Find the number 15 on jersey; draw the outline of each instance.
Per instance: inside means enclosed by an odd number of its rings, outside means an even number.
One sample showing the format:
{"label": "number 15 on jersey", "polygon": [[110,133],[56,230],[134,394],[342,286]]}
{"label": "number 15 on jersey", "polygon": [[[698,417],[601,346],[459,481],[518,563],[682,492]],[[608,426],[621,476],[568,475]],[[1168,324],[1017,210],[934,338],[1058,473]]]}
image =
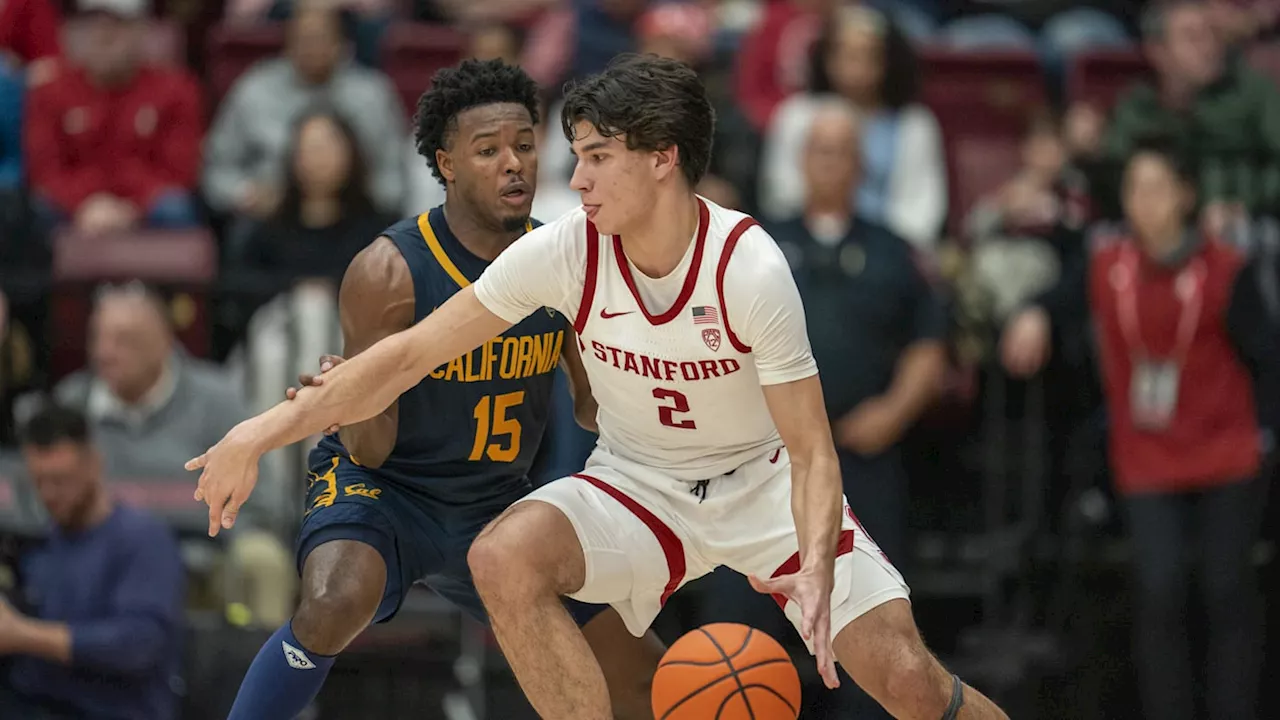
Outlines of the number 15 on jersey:
{"label": "number 15 on jersey", "polygon": [[518,418],[509,417],[510,410],[522,404],[524,399],[524,390],[496,395],[482,396],[472,412],[476,422],[475,437],[468,460],[477,462],[486,457],[493,462],[513,462],[519,455],[522,429]]}

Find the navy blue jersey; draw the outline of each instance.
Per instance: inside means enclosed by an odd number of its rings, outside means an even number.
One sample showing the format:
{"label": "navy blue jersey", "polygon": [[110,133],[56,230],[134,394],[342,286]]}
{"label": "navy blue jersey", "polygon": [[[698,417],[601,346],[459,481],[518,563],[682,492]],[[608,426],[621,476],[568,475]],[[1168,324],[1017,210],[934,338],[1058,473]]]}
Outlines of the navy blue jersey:
{"label": "navy blue jersey", "polygon": [[[399,398],[397,439],[393,451],[380,468],[368,470],[379,479],[451,504],[475,504],[509,496],[514,489],[528,486],[527,475],[547,425],[554,377],[569,325],[561,314],[544,308],[466,355],[439,367]],[[423,318],[480,275],[489,263],[468,251],[449,230],[442,206],[394,225],[382,233],[393,241],[407,262],[415,287],[415,322]],[[342,456],[360,464],[341,444],[340,435],[323,439],[312,455],[312,465],[324,457]]]}

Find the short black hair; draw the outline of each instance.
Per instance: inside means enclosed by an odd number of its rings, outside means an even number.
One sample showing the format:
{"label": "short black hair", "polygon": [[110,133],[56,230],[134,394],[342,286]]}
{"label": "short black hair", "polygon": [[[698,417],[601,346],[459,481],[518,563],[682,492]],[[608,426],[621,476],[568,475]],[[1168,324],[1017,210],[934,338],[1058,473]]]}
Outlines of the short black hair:
{"label": "short black hair", "polygon": [[537,85],[522,68],[507,64],[499,59],[482,61],[469,59],[454,67],[443,68],[434,75],[431,86],[419,99],[414,120],[415,125],[414,136],[417,152],[424,157],[437,180],[445,182],[436,162],[436,153],[452,141],[451,134],[457,131],[457,116],[465,110],[490,104],[511,103],[523,105],[528,111],[534,124],[539,121]]}
{"label": "short black hair", "polygon": [[[911,42],[891,18],[883,15],[883,74],[879,91],[880,101],[890,110],[899,110],[915,102],[919,96],[921,84],[919,60]],[[837,41],[845,22],[838,14],[834,21],[826,23],[811,51],[809,64],[810,90],[815,93],[827,93],[834,92],[832,80],[827,68],[827,58]],[[861,8],[857,12],[881,14],[877,11]]]}
{"label": "short black hair", "polygon": [[715,128],[715,114],[703,84],[694,70],[681,62],[655,55],[626,53],[615,57],[603,72],[566,85],[561,120],[564,134],[571,142],[574,138],[574,125],[581,120],[588,121],[604,138],[625,135],[626,147],[631,150],[662,151],[674,146],[678,148],[681,171],[692,187],[696,187],[707,171],[711,158]]}
{"label": "short black hair", "polygon": [[1137,157],[1143,155],[1156,156],[1164,162],[1182,182],[1195,186],[1197,179],[1197,169],[1191,153],[1174,136],[1163,134],[1151,134],[1138,137],[1126,159],[1126,167]]}
{"label": "short black hair", "polygon": [[22,445],[40,448],[47,448],[62,442],[69,442],[79,445],[88,444],[90,437],[89,424],[85,415],[78,410],[46,400],[24,423],[20,434]]}

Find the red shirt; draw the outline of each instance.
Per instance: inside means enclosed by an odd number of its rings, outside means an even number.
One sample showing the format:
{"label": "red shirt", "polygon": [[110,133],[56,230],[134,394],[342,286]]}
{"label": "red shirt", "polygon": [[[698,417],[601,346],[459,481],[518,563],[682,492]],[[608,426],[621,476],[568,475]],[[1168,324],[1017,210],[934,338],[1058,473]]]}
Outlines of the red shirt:
{"label": "red shirt", "polygon": [[128,86],[107,91],[94,86],[80,69],[65,68],[53,80],[30,91],[25,118],[24,139],[31,188],[70,214],[89,196],[104,192],[132,201],[144,212],[163,190],[192,190],[197,184],[205,119],[197,81],[186,71],[143,67]]}
{"label": "red shirt", "polygon": [[736,95],[740,108],[757,130],[765,131],[776,107],[790,95],[805,88],[809,81],[808,70],[810,51],[821,30],[820,15],[798,7],[787,0],[774,0],[765,5],[764,14],[755,28],[743,39],[736,69]]}
{"label": "red shirt", "polygon": [[59,55],[59,14],[52,0],[0,0],[0,51],[10,51],[26,62]]}
{"label": "red shirt", "polygon": [[[1133,243],[1127,240],[1100,247],[1092,256],[1089,275],[1090,306],[1099,337],[1102,377],[1109,418],[1109,455],[1118,489],[1123,493],[1184,491],[1220,485],[1257,475],[1260,464],[1260,432],[1256,416],[1252,380],[1227,332],[1226,313],[1243,258],[1234,248],[1207,241],[1181,269],[1162,268],[1145,258]],[[1150,357],[1163,359],[1176,355],[1179,343],[1186,348],[1179,379],[1176,410],[1164,430],[1145,430],[1134,423],[1129,388],[1135,364],[1143,350],[1134,348],[1134,329]],[[1191,332],[1180,333],[1179,326],[1195,304],[1200,306],[1197,322],[1184,321]],[[1134,309],[1126,314],[1123,305]]]}

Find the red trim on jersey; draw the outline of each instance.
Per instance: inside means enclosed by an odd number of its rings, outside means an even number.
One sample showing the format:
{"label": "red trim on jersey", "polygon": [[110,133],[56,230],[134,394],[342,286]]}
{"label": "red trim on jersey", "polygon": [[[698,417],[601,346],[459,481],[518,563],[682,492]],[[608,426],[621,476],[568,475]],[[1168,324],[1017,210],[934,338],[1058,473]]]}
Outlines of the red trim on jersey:
{"label": "red trim on jersey", "polygon": [[724,280],[728,264],[738,241],[742,234],[750,228],[760,226],[754,218],[746,217],[735,226],[727,238],[721,254],[716,273],[716,290],[721,312],[721,320],[724,326],[725,333],[734,349],[740,353],[746,354],[751,352],[751,348],[743,343],[733,331],[730,325],[724,293]]}
{"label": "red trim on jersey", "polygon": [[[800,570],[801,562],[799,551],[790,557],[772,574],[771,578],[775,578],[796,573]],[[846,529],[841,532],[838,543],[836,555],[837,558],[853,551],[855,535],[853,530]],[[772,596],[779,607],[785,610],[789,598],[779,593],[773,593]]]}
{"label": "red trim on jersey", "polygon": [[599,233],[593,223],[588,220],[586,227],[587,251],[584,284],[579,310],[574,322],[575,331],[581,335],[589,318],[597,282],[599,250]]}
{"label": "red trim on jersey", "polygon": [[698,197],[699,209],[699,222],[691,264],[688,270],[680,293],[673,305],[665,312],[656,316],[648,311],[639,293],[624,252],[620,236],[614,236],[613,241],[614,253],[621,275],[641,311],[651,325],[660,325],[670,322],[684,309],[695,288],[704,249],[710,219],[708,207],[702,199]]}
{"label": "red trim on jersey", "polygon": [[586,481],[615,499],[645,524],[655,536],[661,547],[669,568],[669,579],[660,598],[660,604],[664,605],[670,597],[679,587],[684,578],[686,571],[685,556],[681,540],[667,525],[636,501],[616,488],[592,476],[580,472],[572,476]]}

